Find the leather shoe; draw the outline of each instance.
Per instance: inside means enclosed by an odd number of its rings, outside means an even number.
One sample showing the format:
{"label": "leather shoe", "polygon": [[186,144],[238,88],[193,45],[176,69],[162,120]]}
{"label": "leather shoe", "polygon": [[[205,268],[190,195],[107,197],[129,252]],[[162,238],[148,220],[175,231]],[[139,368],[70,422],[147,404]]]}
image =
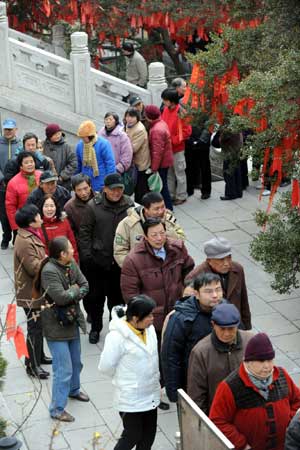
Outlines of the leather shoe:
{"label": "leather shoe", "polygon": [[46,365],[51,365],[52,363],[52,358],[48,357],[44,355],[41,360],[41,364]]}
{"label": "leather shoe", "polygon": [[175,199],[174,202],[173,202],[175,206],[181,205],[182,204],[186,202],[188,200],[186,199],[183,200],[179,199]]}
{"label": "leather shoe", "polygon": [[68,396],[72,399],[73,399],[83,402],[89,402],[90,400],[88,395],[82,392],[80,392],[75,396],[70,396],[72,395]]}
{"label": "leather shoe", "polygon": [[206,193],[204,193],[201,195],[201,199],[206,200],[204,199],[209,199],[210,198],[210,194]]}
{"label": "leather shoe", "polygon": [[242,196],[235,197],[221,196],[220,195],[220,200],[226,201],[229,200],[233,200],[238,198],[242,198]]}
{"label": "leather shoe", "polygon": [[159,402],[158,408],[165,411],[170,409],[170,405],[168,403],[161,401],[160,400],[160,404]]}
{"label": "leather shoe", "polygon": [[2,240],[1,245],[1,250],[4,250],[8,249],[9,243],[9,242]]}
{"label": "leather shoe", "polygon": [[30,376],[41,379],[46,379],[49,377],[50,373],[44,370],[40,367],[32,368],[31,366],[27,366],[26,371],[26,373]]}
{"label": "leather shoe", "polygon": [[99,342],[99,338],[100,334],[98,331],[90,331],[89,336],[89,343],[92,344],[97,344]]}

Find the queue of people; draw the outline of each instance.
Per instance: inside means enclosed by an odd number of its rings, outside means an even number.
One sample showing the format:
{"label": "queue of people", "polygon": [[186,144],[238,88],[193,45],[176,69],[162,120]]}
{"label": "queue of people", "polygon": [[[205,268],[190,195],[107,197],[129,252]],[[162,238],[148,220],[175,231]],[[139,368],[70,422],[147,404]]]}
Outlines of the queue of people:
{"label": "queue of people", "polygon": [[[181,116],[179,99],[170,90],[163,93],[164,111],[151,104],[143,107],[144,117],[148,124],[148,132],[133,104],[126,112],[124,128],[115,112],[107,113],[103,127],[98,133],[94,123],[88,119],[80,125],[78,131],[79,141],[74,152],[67,144],[60,126],[51,123],[46,129],[45,154],[38,150],[36,136],[24,136],[22,149],[13,131],[5,132],[10,145],[0,148],[1,175],[5,179],[6,167],[18,172],[3,181],[5,203],[1,215],[4,249],[8,246],[14,232],[14,268],[17,305],[24,309],[27,321],[27,344],[29,356],[25,361],[27,375],[44,380],[51,375],[42,365],[52,364],[52,390],[49,411],[52,418],[65,422],[72,422],[76,419],[66,410],[68,401],[88,402],[89,398],[80,388],[80,372],[82,368],[79,330],[86,334],[90,322],[88,340],[91,345],[97,344],[101,337],[104,307],[107,301],[110,324],[99,363],[100,372],[112,378],[115,389],[115,405],[121,417],[124,430],[114,450],[150,450],[155,439],[158,408],[166,410],[170,405],[162,400],[161,390],[165,387],[169,402],[178,402],[177,390],[182,387],[239,450],[283,450],[286,431],[300,404],[300,392],[285,370],[274,366],[274,350],[267,335],[253,333],[244,268],[232,258],[231,243],[220,235],[204,243],[205,260],[197,267],[185,244],[185,234],[172,211],[173,206],[186,200],[187,185],[184,181],[184,142],[192,131]],[[134,166],[138,172],[134,195],[137,205],[127,193],[124,174]],[[159,172],[162,182],[162,192],[151,192],[147,182],[149,174]],[[289,442],[298,424],[293,418],[287,436]],[[171,166],[174,190],[168,191],[168,171]],[[16,123],[11,118],[5,123],[9,130],[16,130]],[[202,193],[204,200],[210,192],[207,184]],[[52,357],[44,352],[44,337]],[[86,318],[81,308],[82,302],[86,313]],[[181,131],[176,135],[177,125]]]}

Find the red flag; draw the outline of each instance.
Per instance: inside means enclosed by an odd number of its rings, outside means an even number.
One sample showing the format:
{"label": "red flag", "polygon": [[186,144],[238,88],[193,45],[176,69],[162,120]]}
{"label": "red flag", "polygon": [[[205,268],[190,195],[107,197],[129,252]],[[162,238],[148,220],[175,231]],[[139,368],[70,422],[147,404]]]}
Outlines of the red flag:
{"label": "red flag", "polygon": [[6,332],[7,340],[8,340],[15,335],[16,331],[16,304],[9,304],[7,308],[6,323],[5,321],[6,327]]}
{"label": "red flag", "polygon": [[19,359],[23,356],[29,358],[27,347],[25,340],[23,331],[21,327],[19,325],[14,336],[14,341],[17,354],[17,355]]}

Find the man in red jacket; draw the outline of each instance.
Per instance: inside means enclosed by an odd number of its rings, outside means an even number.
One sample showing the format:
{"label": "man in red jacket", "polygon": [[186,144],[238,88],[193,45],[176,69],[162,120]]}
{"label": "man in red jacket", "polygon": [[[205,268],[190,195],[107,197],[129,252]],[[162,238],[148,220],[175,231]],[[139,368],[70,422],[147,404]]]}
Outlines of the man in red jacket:
{"label": "man in red jacket", "polygon": [[144,110],[146,119],[149,124],[149,144],[151,156],[151,168],[152,172],[158,171],[162,180],[163,186],[161,193],[162,195],[167,209],[173,211],[173,206],[168,187],[168,171],[173,165],[173,155],[170,131],[166,123],[161,118],[161,114],[159,108],[154,105],[147,105]]}
{"label": "man in red jacket", "polygon": [[250,339],[246,347],[244,358],[244,362],[223,381],[218,386],[210,411],[210,418],[215,424],[232,443],[236,450],[283,450],[286,430],[291,419],[295,414],[300,405],[300,391],[288,374],[283,368],[274,366],[275,353],[270,340],[265,333],[258,333]]}
{"label": "man in red jacket", "polygon": [[186,164],[184,151],[185,149],[185,140],[188,139],[191,134],[192,130],[191,126],[186,124],[185,120],[180,116],[183,114],[179,101],[179,96],[175,89],[167,89],[162,92],[161,96],[164,104],[164,109],[162,114],[162,118],[167,124],[169,128],[171,136],[172,147],[174,158],[174,163],[168,174],[168,182],[170,193],[175,199],[174,204],[179,205],[185,202],[187,198],[187,185],[185,169],[186,169]]}

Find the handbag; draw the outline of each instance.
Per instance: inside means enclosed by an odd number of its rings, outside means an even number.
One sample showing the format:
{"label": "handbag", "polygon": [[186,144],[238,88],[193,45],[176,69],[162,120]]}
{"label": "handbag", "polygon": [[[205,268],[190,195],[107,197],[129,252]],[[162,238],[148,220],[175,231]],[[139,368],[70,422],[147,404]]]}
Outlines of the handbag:
{"label": "handbag", "polygon": [[133,164],[127,171],[121,174],[122,180],[124,184],[124,192],[126,195],[131,196],[134,192],[136,186],[137,180],[137,170],[135,165]]}

